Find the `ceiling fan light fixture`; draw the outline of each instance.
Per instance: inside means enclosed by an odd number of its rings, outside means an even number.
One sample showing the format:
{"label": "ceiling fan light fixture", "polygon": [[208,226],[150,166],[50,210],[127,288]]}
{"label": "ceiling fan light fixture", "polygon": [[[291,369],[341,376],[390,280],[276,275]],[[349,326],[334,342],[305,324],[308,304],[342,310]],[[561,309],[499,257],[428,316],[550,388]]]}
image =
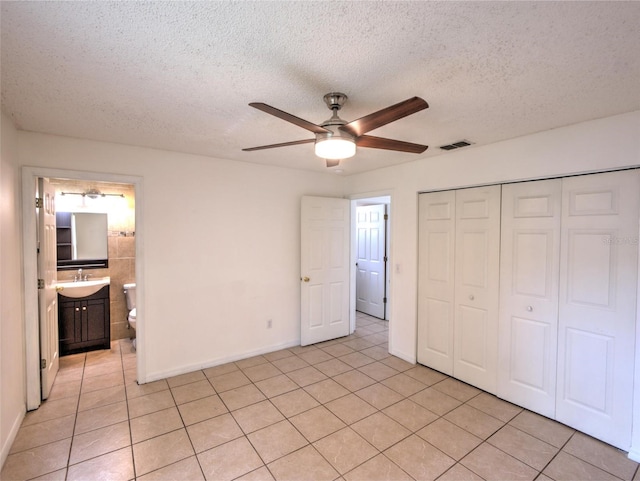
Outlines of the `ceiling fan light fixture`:
{"label": "ceiling fan light fixture", "polygon": [[315,145],[315,154],[319,157],[326,159],[332,159],[332,160],[349,158],[354,156],[356,152],[356,145],[353,139],[341,137],[328,137],[330,138],[316,140]]}

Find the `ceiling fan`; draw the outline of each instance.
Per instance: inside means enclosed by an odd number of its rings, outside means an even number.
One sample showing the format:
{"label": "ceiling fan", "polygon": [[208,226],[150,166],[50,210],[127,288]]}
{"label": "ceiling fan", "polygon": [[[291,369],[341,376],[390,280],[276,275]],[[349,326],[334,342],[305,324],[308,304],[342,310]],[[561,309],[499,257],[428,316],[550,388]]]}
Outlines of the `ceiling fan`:
{"label": "ceiling fan", "polygon": [[370,131],[407,116],[428,108],[427,102],[416,96],[350,122],[345,121],[338,116],[338,112],[342,107],[348,98],[345,94],[337,92],[327,93],[323,98],[327,106],[333,113],[331,118],[321,124],[317,125],[261,102],[249,103],[250,106],[301,127],[315,134],[315,138],[241,149],[245,151],[252,151],[310,143],[315,143],[315,154],[320,157],[326,159],[327,167],[333,167],[339,165],[340,160],[351,157],[356,154],[356,146],[389,150],[412,153],[423,153],[429,146],[402,141],[372,136],[364,134]]}

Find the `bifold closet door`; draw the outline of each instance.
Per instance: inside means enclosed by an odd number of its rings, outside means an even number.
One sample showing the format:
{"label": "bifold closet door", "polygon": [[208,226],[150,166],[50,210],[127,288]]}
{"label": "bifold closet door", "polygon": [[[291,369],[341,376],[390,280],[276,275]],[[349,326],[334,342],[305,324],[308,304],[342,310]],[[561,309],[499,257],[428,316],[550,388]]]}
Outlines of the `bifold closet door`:
{"label": "bifold closet door", "polygon": [[636,170],[563,178],[563,198],[558,345],[558,375],[556,419],[624,450],[629,450],[631,436],[638,258],[638,223],[640,200],[640,179]]}
{"label": "bifold closet door", "polygon": [[439,192],[420,194],[419,199],[419,255],[418,300],[418,335],[417,358],[418,362],[450,375],[453,373],[454,292],[455,218],[456,214],[455,203],[456,191]]}
{"label": "bifold closet door", "polygon": [[556,369],[560,248],[560,235],[562,179],[554,179],[503,185],[502,192],[499,340],[498,396],[549,417],[555,417],[556,389]]}
{"label": "bifold closet door", "polygon": [[497,386],[499,279],[500,232],[501,185],[492,186],[457,190],[456,195],[455,252],[455,292],[454,296],[455,310],[454,335],[454,377],[494,394]]}

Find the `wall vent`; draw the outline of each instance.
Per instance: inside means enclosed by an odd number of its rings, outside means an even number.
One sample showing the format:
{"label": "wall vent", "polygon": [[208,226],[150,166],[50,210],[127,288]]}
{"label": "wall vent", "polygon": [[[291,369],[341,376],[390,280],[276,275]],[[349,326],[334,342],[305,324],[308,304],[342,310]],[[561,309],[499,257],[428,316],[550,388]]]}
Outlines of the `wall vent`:
{"label": "wall vent", "polygon": [[440,146],[440,149],[445,150],[452,150],[463,147],[469,146],[473,144],[474,143],[467,140],[460,140],[462,141],[455,142],[451,144]]}

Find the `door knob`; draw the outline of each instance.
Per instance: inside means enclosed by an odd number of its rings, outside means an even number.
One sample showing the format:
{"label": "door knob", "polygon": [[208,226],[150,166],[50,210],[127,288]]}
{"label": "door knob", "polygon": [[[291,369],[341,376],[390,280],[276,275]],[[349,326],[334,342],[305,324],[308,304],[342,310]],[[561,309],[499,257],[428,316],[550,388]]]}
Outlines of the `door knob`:
{"label": "door knob", "polygon": [[472,295],[469,295],[469,299],[473,301],[474,299],[474,295],[470,294]]}
{"label": "door knob", "polygon": [[529,305],[529,306],[526,307],[526,310],[530,312],[534,311],[533,310],[533,307]]}
{"label": "door knob", "polygon": [[309,282],[310,280],[310,278],[305,276],[306,277],[301,278],[301,280],[305,282]]}

